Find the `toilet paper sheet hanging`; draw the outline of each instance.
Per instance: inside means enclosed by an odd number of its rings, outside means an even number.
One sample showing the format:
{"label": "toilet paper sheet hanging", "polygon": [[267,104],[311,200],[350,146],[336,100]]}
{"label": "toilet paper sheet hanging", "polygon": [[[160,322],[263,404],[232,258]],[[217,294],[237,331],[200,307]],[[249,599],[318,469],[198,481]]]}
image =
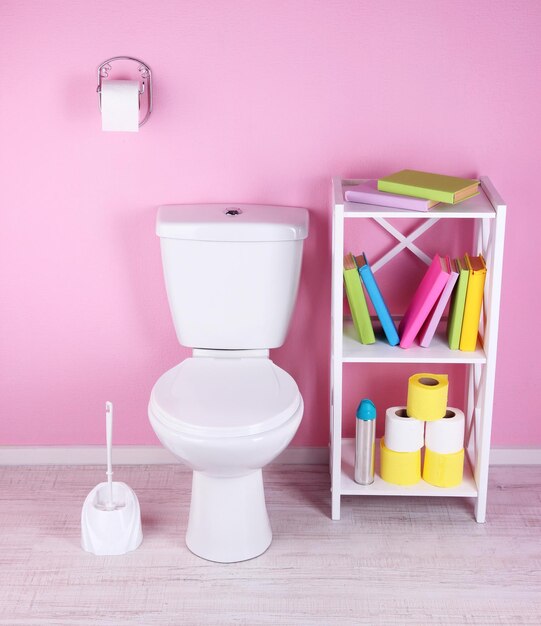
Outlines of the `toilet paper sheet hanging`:
{"label": "toilet paper sheet hanging", "polygon": [[408,382],[407,413],[409,416],[419,420],[428,421],[438,420],[444,417],[446,413],[448,396],[448,376],[428,373],[419,373],[410,377]]}
{"label": "toilet paper sheet hanging", "polygon": [[136,132],[139,130],[139,84],[137,81],[125,80],[108,80],[102,86],[101,95],[102,131],[113,131]]}

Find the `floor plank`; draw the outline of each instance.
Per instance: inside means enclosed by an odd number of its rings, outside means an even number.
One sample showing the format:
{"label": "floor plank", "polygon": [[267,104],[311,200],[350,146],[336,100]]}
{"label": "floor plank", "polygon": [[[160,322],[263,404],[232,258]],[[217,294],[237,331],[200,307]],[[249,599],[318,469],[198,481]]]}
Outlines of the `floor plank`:
{"label": "floor plank", "polygon": [[52,467],[0,468],[0,625],[50,626],[197,625],[243,624],[247,625],[462,624],[541,624],[541,467],[494,467],[491,471],[487,524],[476,524],[471,503],[461,498],[345,497],[340,522],[330,521],[329,473],[324,466],[274,465],[265,471],[266,495],[275,538],[269,550],[257,559],[237,564],[222,565],[201,560],[188,551],[184,543],[192,475],[180,465],[118,467],[114,479],[125,481],[136,490],[141,504],[144,538],[140,549],[122,557],[95,557],[80,549],[80,510],[88,491],[104,478],[102,467]]}

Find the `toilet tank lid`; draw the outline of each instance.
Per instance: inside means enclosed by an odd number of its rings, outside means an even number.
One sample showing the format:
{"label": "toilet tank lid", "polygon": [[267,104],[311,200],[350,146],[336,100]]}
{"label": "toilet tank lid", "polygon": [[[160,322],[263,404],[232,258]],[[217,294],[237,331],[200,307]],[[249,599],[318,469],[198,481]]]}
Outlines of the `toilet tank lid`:
{"label": "toilet tank lid", "polygon": [[164,205],[159,207],[156,222],[156,233],[159,237],[203,241],[255,242],[262,241],[283,241],[304,239],[308,236],[309,214],[307,209],[295,207],[247,204],[221,204]]}

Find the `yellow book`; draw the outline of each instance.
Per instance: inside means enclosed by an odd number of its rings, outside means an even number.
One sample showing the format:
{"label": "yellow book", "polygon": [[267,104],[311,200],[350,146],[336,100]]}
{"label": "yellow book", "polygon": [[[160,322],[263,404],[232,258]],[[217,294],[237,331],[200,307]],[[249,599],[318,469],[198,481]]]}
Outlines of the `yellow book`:
{"label": "yellow book", "polygon": [[465,258],[469,272],[469,276],[464,309],[464,313],[460,338],[459,349],[465,351],[474,351],[476,347],[479,324],[483,300],[483,295],[487,269],[483,256],[471,257],[466,253]]}

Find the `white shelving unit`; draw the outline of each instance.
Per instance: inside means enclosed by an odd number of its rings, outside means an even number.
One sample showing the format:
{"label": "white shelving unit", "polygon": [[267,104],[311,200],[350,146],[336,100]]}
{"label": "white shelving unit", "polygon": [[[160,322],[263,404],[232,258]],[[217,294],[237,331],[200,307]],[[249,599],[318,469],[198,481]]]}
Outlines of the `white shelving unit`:
{"label": "white shelving unit", "polygon": [[[427,212],[413,212],[344,201],[344,190],[363,181],[333,178],[332,264],[330,458],[332,505],[332,520],[340,520],[341,495],[452,496],[474,498],[476,522],[485,522],[496,358],[506,210],[505,204],[488,178],[481,177],[480,194],[455,206],[442,204]],[[392,347],[381,339],[371,346],[359,343],[351,321],[343,316],[343,274],[344,234],[348,221],[353,219],[372,219],[397,239],[396,246],[379,259],[370,259],[372,270],[376,272],[399,253],[407,249],[428,265],[431,259],[413,241],[441,219],[474,219],[474,238],[471,249],[474,254],[482,253],[487,263],[487,273],[478,345],[474,352],[449,350],[444,332],[437,333],[428,349],[415,345],[408,349]],[[362,486],[353,481],[354,453],[354,440],[342,437],[342,388],[344,363],[411,363],[426,364],[435,363],[460,364],[467,368],[464,410],[466,421],[464,480],[455,488],[437,488],[422,481],[412,486],[399,486],[384,482],[379,475],[379,441],[376,446],[376,479],[372,485]],[[422,219],[421,225],[407,237],[387,221],[392,218]],[[470,249],[470,242],[464,242],[464,250]]]}

